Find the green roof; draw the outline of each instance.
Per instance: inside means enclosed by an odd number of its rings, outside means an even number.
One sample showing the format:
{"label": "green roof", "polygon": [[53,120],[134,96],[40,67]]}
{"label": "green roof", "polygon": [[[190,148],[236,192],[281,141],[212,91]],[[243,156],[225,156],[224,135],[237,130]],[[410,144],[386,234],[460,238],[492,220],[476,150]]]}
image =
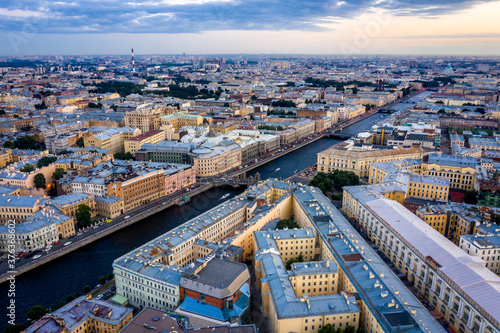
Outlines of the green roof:
{"label": "green roof", "polygon": [[110,299],[112,300],[112,301],[120,305],[126,305],[124,304],[128,303],[128,298],[124,297],[120,295],[116,295]]}

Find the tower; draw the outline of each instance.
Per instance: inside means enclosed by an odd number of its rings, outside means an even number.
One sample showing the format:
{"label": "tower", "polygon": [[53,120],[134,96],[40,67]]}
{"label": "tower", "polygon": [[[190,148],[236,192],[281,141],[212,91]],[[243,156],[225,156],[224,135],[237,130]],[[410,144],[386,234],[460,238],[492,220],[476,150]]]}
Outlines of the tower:
{"label": "tower", "polygon": [[135,61],[134,52],[133,48],[131,49],[132,55],[132,67],[134,73],[135,71]]}

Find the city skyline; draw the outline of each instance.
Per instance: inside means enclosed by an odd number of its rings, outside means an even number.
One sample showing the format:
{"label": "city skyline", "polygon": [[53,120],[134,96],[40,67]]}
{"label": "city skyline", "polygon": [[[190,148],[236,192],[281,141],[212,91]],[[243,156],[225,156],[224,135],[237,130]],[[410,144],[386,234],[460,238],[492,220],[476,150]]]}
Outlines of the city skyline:
{"label": "city skyline", "polygon": [[78,3],[63,1],[49,3],[25,0],[21,1],[6,1],[0,8],[0,43],[5,46],[0,51],[1,56],[42,55],[63,55],[128,54],[133,46],[137,54],[216,54],[227,53],[270,54],[419,54],[500,55],[500,29],[495,26],[495,13],[500,12],[500,1],[421,2],[417,4],[406,1],[295,2],[225,1],[152,1],[117,3],[109,2],[103,3],[86,0]]}

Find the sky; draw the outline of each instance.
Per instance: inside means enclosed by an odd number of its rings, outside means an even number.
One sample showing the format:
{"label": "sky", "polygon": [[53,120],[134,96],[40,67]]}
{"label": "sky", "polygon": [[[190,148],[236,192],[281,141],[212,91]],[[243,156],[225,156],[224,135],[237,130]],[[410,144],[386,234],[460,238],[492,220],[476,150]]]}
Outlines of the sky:
{"label": "sky", "polygon": [[64,0],[1,0],[0,5],[0,55],[7,56],[36,55],[72,55],[129,54],[132,47],[136,54],[267,54],[272,53],[293,54],[417,54],[496,55],[500,55],[500,24],[498,20],[500,0],[336,0],[332,1],[314,0]]}

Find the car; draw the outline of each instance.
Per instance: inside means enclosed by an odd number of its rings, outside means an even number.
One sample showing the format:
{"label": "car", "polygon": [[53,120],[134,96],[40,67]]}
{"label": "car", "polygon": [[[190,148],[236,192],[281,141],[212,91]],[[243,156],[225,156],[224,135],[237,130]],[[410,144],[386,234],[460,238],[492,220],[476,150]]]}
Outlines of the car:
{"label": "car", "polygon": [[157,203],[158,204],[160,204],[159,200]]}
{"label": "car", "polygon": [[96,229],[100,226],[98,225],[96,225],[92,228],[95,229]]}
{"label": "car", "polygon": [[128,215],[123,218],[126,219],[127,219],[131,217],[129,216]]}
{"label": "car", "polygon": [[111,223],[112,221],[112,219],[108,219],[107,218],[106,223]]}
{"label": "car", "polygon": [[100,294],[96,296],[96,299],[99,300],[104,297],[102,296],[104,295]]}
{"label": "car", "polygon": [[40,254],[38,254],[32,257],[33,260],[39,259],[42,255]]}
{"label": "car", "polygon": [[62,245],[64,246],[68,246],[73,243],[70,241],[67,242]]}
{"label": "car", "polygon": [[59,241],[57,241],[52,244],[54,245],[58,245],[62,243]]}

